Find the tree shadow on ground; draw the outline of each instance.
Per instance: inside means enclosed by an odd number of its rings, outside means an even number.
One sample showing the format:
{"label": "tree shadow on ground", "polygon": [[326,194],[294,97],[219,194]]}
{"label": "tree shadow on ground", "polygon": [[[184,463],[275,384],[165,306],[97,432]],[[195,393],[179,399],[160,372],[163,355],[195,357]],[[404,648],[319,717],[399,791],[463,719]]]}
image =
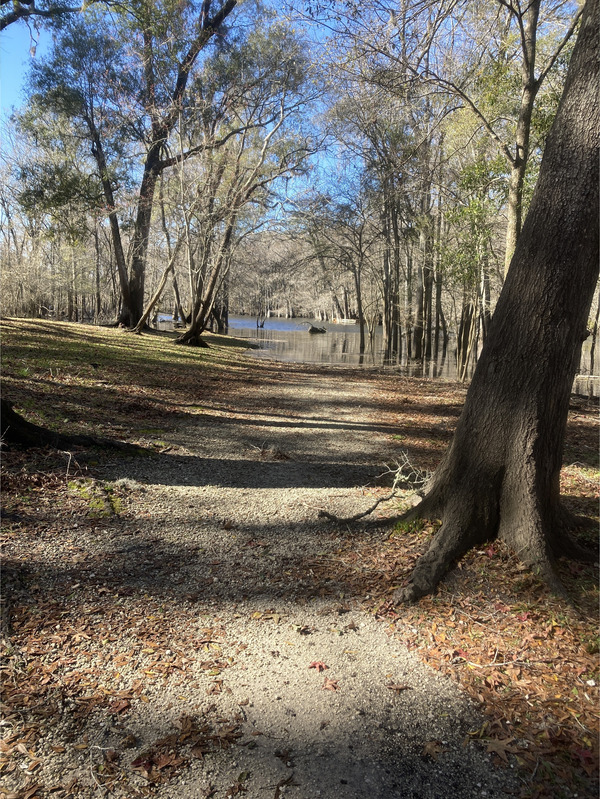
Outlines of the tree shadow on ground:
{"label": "tree shadow on ground", "polygon": [[[368,463],[345,463],[341,456],[335,460],[314,460],[308,456],[304,461],[294,460],[285,451],[273,460],[205,458],[191,455],[156,455],[160,460],[160,468],[153,472],[152,485],[189,487],[214,486],[225,488],[280,489],[290,488],[359,487],[374,482],[382,467]],[[110,467],[115,479],[133,479],[145,482],[145,469],[137,470],[135,462],[124,461]],[[260,450],[260,442],[256,445],[247,444]],[[278,442],[284,450],[285,442]]]}

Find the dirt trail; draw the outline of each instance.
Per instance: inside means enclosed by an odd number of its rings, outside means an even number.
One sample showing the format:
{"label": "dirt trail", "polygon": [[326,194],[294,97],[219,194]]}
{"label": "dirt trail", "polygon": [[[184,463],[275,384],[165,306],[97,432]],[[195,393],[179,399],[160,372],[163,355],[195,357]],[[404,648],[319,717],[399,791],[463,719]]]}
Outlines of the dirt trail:
{"label": "dirt trail", "polygon": [[[350,536],[384,535],[332,524],[316,517],[320,507],[346,516],[370,505],[377,476],[394,455],[393,424],[378,408],[376,373],[289,366],[283,369],[262,362],[243,396],[197,406],[193,417],[166,440],[163,453],[151,458],[117,459],[101,468],[100,478],[123,503],[117,516],[107,522],[83,524],[43,543],[44,570],[37,578],[41,588],[46,579],[79,602],[61,609],[61,630],[84,637],[85,651],[75,648],[60,678],[68,689],[70,674],[90,681],[89,704],[78,699],[66,704],[43,741],[38,783],[72,787],[64,796],[156,796],[166,799],[243,796],[247,799],[356,799],[513,797],[520,792],[515,768],[494,769],[489,755],[467,735],[483,724],[474,707],[456,685],[422,664],[382,622],[374,619],[335,573],[335,554]],[[325,561],[332,565],[327,579],[317,567]]]}
{"label": "dirt trail", "polygon": [[158,723],[165,735],[188,706],[197,714],[237,720],[242,737],[226,751],[208,754],[159,790],[161,796],[193,799],[214,788],[216,797],[243,791],[248,799],[283,796],[310,798],[474,797],[514,795],[515,779],[509,770],[495,771],[481,749],[464,743],[466,732],[479,724],[474,708],[455,685],[426,668],[394,638],[333,580],[322,585],[311,570],[311,562],[333,555],[346,535],[362,535],[316,519],[319,507],[346,514],[362,510],[371,500],[367,490],[394,452],[389,440],[394,427],[379,414],[375,380],[367,373],[296,368],[273,372],[265,365],[265,380],[252,385],[240,402],[203,409],[194,425],[181,429],[171,442],[173,450],[157,459],[116,464],[104,475],[112,480],[133,479],[145,489],[135,497],[137,519],[144,518],[143,530],[127,545],[136,553],[140,536],[160,542],[165,560],[184,553],[175,572],[147,576],[155,592],[160,579],[184,598],[195,592],[196,637],[211,629],[229,666],[213,675],[191,664],[189,677],[177,686],[172,680],[128,721],[128,730],[150,746]]}

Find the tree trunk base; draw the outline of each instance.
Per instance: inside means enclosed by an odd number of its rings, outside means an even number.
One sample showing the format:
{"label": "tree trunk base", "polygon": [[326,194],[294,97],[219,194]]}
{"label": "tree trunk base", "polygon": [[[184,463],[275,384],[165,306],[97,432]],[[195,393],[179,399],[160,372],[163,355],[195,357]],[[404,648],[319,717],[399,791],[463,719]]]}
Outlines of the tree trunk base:
{"label": "tree trunk base", "polygon": [[[528,513],[526,507],[521,510],[527,521],[519,537],[500,525],[500,500],[495,507],[486,502],[483,508],[471,505],[459,498],[460,492],[458,486],[449,492],[445,506],[440,508],[439,495],[435,490],[428,494],[421,503],[393,521],[406,521],[429,518],[442,518],[442,524],[432,541],[428,550],[418,560],[407,585],[395,590],[392,600],[398,604],[414,602],[426,595],[431,594],[457,561],[470,549],[500,538],[545,583],[551,592],[564,599],[568,599],[566,592],[555,571],[555,563],[558,556],[588,562],[598,562],[598,551],[581,546],[571,535],[570,531],[587,525],[592,526],[593,521],[574,516],[560,506],[555,515],[552,534],[542,534],[543,522],[536,514]],[[528,547],[518,546],[524,531],[528,541]]]}
{"label": "tree trunk base", "polygon": [[202,337],[202,334],[195,333],[194,331],[188,330],[177,338],[175,340],[176,344],[206,348],[210,347]]}
{"label": "tree trunk base", "polygon": [[14,447],[26,449],[47,446],[58,449],[68,449],[74,447],[93,447],[117,449],[133,453],[138,453],[140,448],[127,443],[111,439],[82,435],[59,433],[29,422],[13,410],[11,403],[4,399],[1,399],[0,433],[2,446],[9,448]]}

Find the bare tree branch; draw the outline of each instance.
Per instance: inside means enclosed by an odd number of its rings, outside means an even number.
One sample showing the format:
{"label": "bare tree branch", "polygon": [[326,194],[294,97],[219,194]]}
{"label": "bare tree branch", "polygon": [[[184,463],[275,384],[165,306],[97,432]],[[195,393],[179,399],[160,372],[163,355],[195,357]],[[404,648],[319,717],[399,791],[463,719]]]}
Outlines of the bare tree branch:
{"label": "bare tree branch", "polygon": [[[74,7],[61,5],[51,6],[46,9],[38,9],[35,5],[35,0],[14,0],[12,11],[0,17],[0,31],[21,20],[25,20],[31,17],[36,17],[48,19],[59,17],[63,15],[78,13],[83,10],[84,4]],[[11,0],[2,0],[1,5],[7,5]]]}
{"label": "bare tree branch", "polygon": [[550,57],[536,80],[536,84],[539,86],[543,82],[547,75],[554,65],[560,54],[573,35],[579,24],[583,11],[583,6],[575,16],[571,25],[556,50]]}

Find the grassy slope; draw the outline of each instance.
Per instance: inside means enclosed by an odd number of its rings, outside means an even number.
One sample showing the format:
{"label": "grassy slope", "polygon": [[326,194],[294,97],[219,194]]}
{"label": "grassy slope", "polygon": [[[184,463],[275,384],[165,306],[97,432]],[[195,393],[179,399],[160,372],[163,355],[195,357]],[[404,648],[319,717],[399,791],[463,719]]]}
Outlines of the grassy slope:
{"label": "grassy slope", "polygon": [[2,394],[30,421],[64,432],[101,434],[143,444],[160,437],[160,433],[173,427],[207,397],[218,398],[223,377],[234,383],[247,377],[248,367],[238,357],[246,346],[242,341],[222,336],[206,336],[211,343],[210,350],[182,347],[174,344],[174,336],[165,333],[137,336],[117,329],[32,320],[5,320],[0,327],[2,342]]}

